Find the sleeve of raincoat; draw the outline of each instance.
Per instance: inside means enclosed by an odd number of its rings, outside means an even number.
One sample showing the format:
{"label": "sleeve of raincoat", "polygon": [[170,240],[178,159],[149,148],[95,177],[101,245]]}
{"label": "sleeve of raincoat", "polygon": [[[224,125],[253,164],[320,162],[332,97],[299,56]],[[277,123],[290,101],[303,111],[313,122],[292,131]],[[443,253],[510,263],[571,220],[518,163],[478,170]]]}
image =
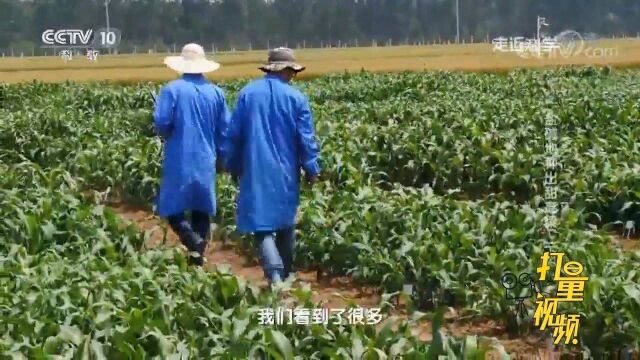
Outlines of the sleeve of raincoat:
{"label": "sleeve of raincoat", "polygon": [[223,152],[224,156],[224,168],[233,175],[238,176],[240,175],[242,167],[241,161],[242,157],[243,128],[242,124],[246,116],[246,104],[242,95],[237,99],[237,103],[229,122],[227,134],[224,144]]}
{"label": "sleeve of raincoat", "polygon": [[314,126],[308,99],[304,97],[300,105],[297,122],[297,135],[300,152],[300,159],[301,165],[307,176],[316,176],[320,174],[320,169],[318,161],[319,157],[319,147],[316,141]]}
{"label": "sleeve of raincoat", "polygon": [[226,156],[227,146],[224,145],[227,140],[231,115],[228,109],[224,92],[220,90],[219,94],[221,98],[219,106],[219,112],[216,117],[217,122],[214,127],[216,131],[215,135],[216,151],[217,158],[220,159],[224,167]]}
{"label": "sleeve of raincoat", "polygon": [[166,138],[168,137],[173,129],[174,124],[174,120],[175,98],[170,88],[166,86],[162,88],[162,89],[158,98],[154,114],[154,126],[156,131],[161,137]]}

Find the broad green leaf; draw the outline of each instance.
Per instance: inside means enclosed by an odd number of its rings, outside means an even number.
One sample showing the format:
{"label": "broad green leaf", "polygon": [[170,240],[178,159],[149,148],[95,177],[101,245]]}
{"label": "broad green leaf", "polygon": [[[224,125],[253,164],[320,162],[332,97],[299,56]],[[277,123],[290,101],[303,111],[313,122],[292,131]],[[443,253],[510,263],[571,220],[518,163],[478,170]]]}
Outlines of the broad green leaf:
{"label": "broad green leaf", "polygon": [[284,360],[293,360],[294,357],[293,348],[288,338],[278,330],[270,330],[271,335],[274,343],[279,352],[282,356]]}

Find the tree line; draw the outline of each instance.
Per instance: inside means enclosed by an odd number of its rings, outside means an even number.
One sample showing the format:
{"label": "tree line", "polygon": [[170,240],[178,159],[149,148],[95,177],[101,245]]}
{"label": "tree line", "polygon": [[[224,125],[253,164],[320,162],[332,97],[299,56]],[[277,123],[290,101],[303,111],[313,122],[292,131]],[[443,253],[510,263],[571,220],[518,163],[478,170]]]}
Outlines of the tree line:
{"label": "tree line", "polygon": [[[290,46],[344,43],[366,45],[376,42],[384,43],[456,41],[456,0],[176,0],[111,0],[109,4],[110,26],[122,30],[122,47],[154,48],[196,41],[208,47],[212,44],[222,49],[254,47],[263,48],[286,44]],[[635,36],[640,30],[640,0],[458,0],[460,38],[469,41],[485,40],[501,36],[534,36],[536,31],[536,16],[544,16],[549,24],[545,31],[554,34],[567,29],[604,36]],[[46,29],[76,28],[81,29],[98,28],[106,25],[104,0],[0,0],[0,49],[39,47],[42,31]]]}

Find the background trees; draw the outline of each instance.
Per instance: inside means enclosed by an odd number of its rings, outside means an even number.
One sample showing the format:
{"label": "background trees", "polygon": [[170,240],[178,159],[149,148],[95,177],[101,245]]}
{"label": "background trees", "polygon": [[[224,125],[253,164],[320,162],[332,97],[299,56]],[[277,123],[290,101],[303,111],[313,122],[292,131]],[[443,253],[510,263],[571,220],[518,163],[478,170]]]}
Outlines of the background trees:
{"label": "background trees", "polygon": [[[226,49],[262,48],[287,44],[293,47],[304,42],[308,46],[342,42],[369,44],[373,41],[381,43],[391,40],[394,44],[406,41],[454,41],[456,33],[455,22],[455,0],[180,0],[110,0],[111,26],[121,29],[123,34],[122,48],[166,47],[193,41]],[[537,15],[545,16],[550,25],[546,30],[553,34],[568,29],[605,36],[635,36],[640,30],[640,0],[460,0],[460,37],[466,41],[513,35],[532,36],[535,32],[535,20]],[[97,28],[105,25],[104,0],[0,0],[0,48],[39,47],[41,31],[48,28]]]}

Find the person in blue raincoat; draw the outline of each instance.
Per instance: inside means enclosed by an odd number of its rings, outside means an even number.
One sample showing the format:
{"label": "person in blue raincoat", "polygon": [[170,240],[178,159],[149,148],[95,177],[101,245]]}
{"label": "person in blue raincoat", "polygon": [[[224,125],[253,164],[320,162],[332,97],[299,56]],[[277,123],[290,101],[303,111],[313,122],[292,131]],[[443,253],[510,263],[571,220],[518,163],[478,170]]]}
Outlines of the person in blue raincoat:
{"label": "person in blue raincoat", "polygon": [[[230,116],[223,91],[205,79],[203,73],[214,71],[221,66],[217,63],[206,59],[203,48],[196,44],[184,45],[181,56],[166,57],[165,64],[170,68],[182,74],[181,78],[173,81],[162,88],[158,97],[154,114],[154,124],[156,131],[164,140],[164,155],[162,165],[162,175],[157,207],[160,216],[167,219],[171,227],[190,252],[190,262],[197,265],[202,265],[210,228],[210,216],[215,215],[216,209],[215,183],[216,175],[216,159],[223,159],[222,147]],[[185,215],[190,212],[190,221]]]}
{"label": "person in blue raincoat", "polygon": [[265,275],[272,284],[287,278],[291,274],[295,241],[295,218],[299,203],[300,173],[302,169],[310,183],[315,183],[320,173],[319,158],[319,147],[316,141],[311,111],[307,97],[288,83],[305,67],[296,63],[293,51],[287,48],[270,50],[267,64],[259,68],[267,74],[263,78],[253,81],[241,90],[230,124],[227,140],[225,167],[239,182],[239,196],[237,202],[237,228],[240,233],[254,233]]}

